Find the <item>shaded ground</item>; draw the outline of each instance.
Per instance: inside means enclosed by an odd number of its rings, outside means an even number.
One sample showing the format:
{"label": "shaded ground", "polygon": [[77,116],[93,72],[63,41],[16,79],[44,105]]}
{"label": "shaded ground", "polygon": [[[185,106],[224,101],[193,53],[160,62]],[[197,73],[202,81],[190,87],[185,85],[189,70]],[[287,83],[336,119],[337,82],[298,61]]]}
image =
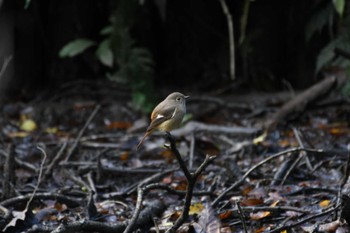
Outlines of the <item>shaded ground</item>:
{"label": "shaded ground", "polygon": [[[135,209],[138,187],[144,187],[142,211],[135,226],[143,232],[162,232],[171,226],[181,213],[186,186],[186,180],[171,151],[163,147],[166,138],[161,134],[153,136],[146,140],[140,151],[134,150],[147,124],[146,118],[131,108],[129,92],[109,84],[79,82],[61,87],[56,93],[43,93],[30,103],[15,102],[4,105],[0,119],[1,131],[1,171],[2,193],[0,227],[8,232],[76,232],[80,231],[123,232]],[[207,154],[218,156],[199,176],[195,186],[189,218],[179,231],[184,232],[229,232],[281,232],[334,232],[348,232],[345,219],[349,219],[347,202],[349,190],[347,167],[349,154],[347,149],[350,137],[350,106],[343,101],[334,101],[311,107],[300,116],[285,123],[259,141],[252,141],[262,134],[261,126],[280,105],[289,98],[289,94],[269,95],[250,94],[245,96],[218,96],[214,98],[204,98],[200,95],[185,93],[192,95],[188,105],[189,116],[183,128],[173,133],[177,140],[177,148],[190,168],[197,169]],[[205,124],[201,130],[188,127],[198,121]],[[41,179],[37,178],[42,170]],[[209,124],[215,128],[206,128]],[[19,221],[10,223],[10,219]]]}

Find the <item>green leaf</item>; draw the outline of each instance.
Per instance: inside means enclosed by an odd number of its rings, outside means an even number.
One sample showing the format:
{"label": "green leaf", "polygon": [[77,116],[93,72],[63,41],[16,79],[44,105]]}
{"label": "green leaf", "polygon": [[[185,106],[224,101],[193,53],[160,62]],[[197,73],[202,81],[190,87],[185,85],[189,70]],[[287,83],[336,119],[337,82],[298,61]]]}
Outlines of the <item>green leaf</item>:
{"label": "green leaf", "polygon": [[[336,61],[334,60],[335,56],[334,49],[337,48],[344,49],[342,50],[349,51],[350,49],[350,36],[345,34],[346,35],[341,35],[336,38],[336,39],[332,41],[322,49],[317,58],[316,69],[316,73],[318,73],[321,69],[322,68],[332,62],[333,63]],[[337,61],[338,65],[342,62]],[[345,63],[345,67],[347,64],[349,63]]]}
{"label": "green leaf", "polygon": [[102,64],[106,65],[104,66],[112,67],[113,65],[114,58],[113,53],[110,46],[110,39],[104,39],[99,45],[96,51],[96,55]]}
{"label": "green leaf", "polygon": [[317,32],[319,32],[328,24],[332,14],[333,8],[332,4],[331,3],[326,5],[324,7],[318,11],[315,12],[307,23],[305,29],[305,35],[306,41],[309,41],[313,35]]}
{"label": "green leaf", "polygon": [[107,26],[101,29],[100,34],[103,35],[108,35],[112,34],[113,30],[113,26],[111,25],[107,25]]}
{"label": "green leaf", "polygon": [[94,45],[96,43],[93,41],[88,39],[80,38],[82,39],[77,39],[70,42],[64,46],[62,48],[59,52],[59,57],[63,58],[68,57],[72,57],[77,55],[83,52],[88,48]]}
{"label": "green leaf", "polygon": [[345,0],[333,0],[333,4],[336,11],[339,15],[341,17],[342,17],[344,12],[345,6]]}
{"label": "green leaf", "polygon": [[137,107],[141,107],[145,102],[146,101],[146,97],[145,93],[141,92],[135,91],[132,94],[133,102]]}
{"label": "green leaf", "polygon": [[330,43],[322,49],[317,58],[316,67],[316,73],[318,73],[321,69],[322,68],[327,64],[334,58],[335,54],[334,52],[336,41],[333,41]]}
{"label": "green leaf", "polygon": [[25,0],[25,2],[24,9],[28,9],[31,2],[31,0]]}

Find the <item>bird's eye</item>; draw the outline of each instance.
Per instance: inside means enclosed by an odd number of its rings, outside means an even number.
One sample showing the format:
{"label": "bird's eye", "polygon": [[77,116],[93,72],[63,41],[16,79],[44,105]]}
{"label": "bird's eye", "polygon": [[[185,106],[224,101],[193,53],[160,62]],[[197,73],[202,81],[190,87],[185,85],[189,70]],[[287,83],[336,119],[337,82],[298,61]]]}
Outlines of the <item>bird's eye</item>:
{"label": "bird's eye", "polygon": [[181,97],[177,97],[176,100],[176,101],[180,101],[181,99]]}

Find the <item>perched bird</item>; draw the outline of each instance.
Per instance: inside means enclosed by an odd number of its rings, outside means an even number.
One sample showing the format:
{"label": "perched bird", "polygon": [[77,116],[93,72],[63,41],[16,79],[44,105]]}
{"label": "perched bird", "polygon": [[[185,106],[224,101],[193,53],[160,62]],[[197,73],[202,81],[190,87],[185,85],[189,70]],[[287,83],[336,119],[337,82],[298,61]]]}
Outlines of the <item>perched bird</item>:
{"label": "perched bird", "polygon": [[145,133],[143,137],[137,146],[137,150],[139,149],[146,137],[152,133],[157,130],[168,132],[174,129],[179,127],[186,112],[186,99],[190,96],[186,96],[178,92],[174,92],[169,95],[160,103],[156,106],[152,112],[151,116],[151,120],[150,124]]}

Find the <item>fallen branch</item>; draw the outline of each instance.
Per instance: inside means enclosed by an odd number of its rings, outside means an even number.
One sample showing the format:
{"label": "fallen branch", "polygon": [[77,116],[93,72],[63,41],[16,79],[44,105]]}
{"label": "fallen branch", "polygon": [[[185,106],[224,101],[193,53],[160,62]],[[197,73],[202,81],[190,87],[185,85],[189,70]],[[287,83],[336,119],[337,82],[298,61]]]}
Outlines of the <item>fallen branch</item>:
{"label": "fallen branch", "polygon": [[[80,231],[89,232],[97,232],[112,233],[116,233],[123,232],[127,226],[126,222],[116,224],[112,224],[94,221],[84,219],[84,220],[66,224],[62,224],[58,227],[50,232],[55,233],[61,233],[82,232]],[[136,222],[135,227],[142,227],[144,230],[146,225],[150,224],[152,221],[152,217],[156,215],[160,215],[163,211],[165,209],[165,205],[159,200],[155,200],[142,211],[141,210],[140,217]]]}
{"label": "fallen branch", "polygon": [[210,125],[202,123],[192,121],[188,123],[183,127],[179,129],[172,131],[172,134],[177,137],[188,135],[189,135],[194,132],[204,131],[207,133],[223,133],[237,135],[252,135],[258,133],[260,129],[258,128],[235,127],[234,127],[218,125]]}
{"label": "fallen branch", "polygon": [[334,75],[326,78],[307,89],[286,103],[272,116],[270,116],[270,120],[268,120],[265,126],[266,129],[271,130],[275,128],[280,122],[285,122],[287,118],[293,114],[298,114],[303,111],[310,103],[314,102],[324,96],[340,83],[344,81],[344,74],[340,73],[338,76]]}
{"label": "fallen branch", "polygon": [[0,202],[0,205],[6,207],[12,207],[15,205],[23,205],[23,203],[27,203],[32,196],[34,200],[56,200],[61,203],[66,205],[71,208],[74,208],[82,205],[82,203],[77,199],[65,196],[65,195],[54,193],[37,193],[33,195],[29,194],[15,197]]}

